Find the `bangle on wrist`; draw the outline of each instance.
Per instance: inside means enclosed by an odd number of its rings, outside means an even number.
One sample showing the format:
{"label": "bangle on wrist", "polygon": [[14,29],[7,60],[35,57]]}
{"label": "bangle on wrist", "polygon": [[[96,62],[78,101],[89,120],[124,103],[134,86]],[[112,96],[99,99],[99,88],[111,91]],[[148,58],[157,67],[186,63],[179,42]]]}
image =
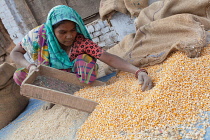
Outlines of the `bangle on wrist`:
{"label": "bangle on wrist", "polygon": [[144,72],[148,74],[148,72],[144,69],[140,69],[136,71],[135,74],[135,76],[138,80],[138,76],[139,72]]}
{"label": "bangle on wrist", "polygon": [[27,67],[28,71],[32,65],[36,66],[36,64],[32,63],[28,65]]}

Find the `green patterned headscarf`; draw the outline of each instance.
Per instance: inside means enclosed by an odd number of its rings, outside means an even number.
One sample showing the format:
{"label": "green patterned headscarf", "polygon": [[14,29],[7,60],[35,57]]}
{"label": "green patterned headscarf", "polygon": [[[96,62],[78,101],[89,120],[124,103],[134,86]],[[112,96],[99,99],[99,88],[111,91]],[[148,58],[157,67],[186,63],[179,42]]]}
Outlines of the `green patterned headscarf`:
{"label": "green patterned headscarf", "polygon": [[83,34],[85,38],[87,38],[91,39],[91,38],[86,28],[80,15],[73,9],[65,5],[58,5],[60,6],[55,6],[55,7],[51,9],[48,15],[47,20],[45,24],[47,39],[50,61],[50,66],[57,69],[67,69],[72,67],[74,63],[75,62],[71,61],[70,60],[67,53],[62,49],[61,48],[55,35],[53,30],[52,26],[57,23],[64,20],[68,20],[72,21],[76,23],[76,28],[77,32]]}

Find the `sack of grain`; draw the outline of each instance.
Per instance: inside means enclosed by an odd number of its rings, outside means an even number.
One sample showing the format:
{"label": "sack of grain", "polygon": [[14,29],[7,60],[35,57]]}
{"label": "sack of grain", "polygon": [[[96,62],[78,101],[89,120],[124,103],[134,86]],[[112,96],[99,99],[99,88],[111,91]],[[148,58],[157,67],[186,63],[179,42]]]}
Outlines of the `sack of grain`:
{"label": "sack of grain", "polygon": [[1,64],[0,67],[0,108],[0,129],[1,129],[7,125],[12,121],[24,110],[28,103],[29,99],[21,95],[20,94],[20,88],[13,80],[13,73],[15,72],[16,68],[10,64],[5,62],[6,63]]}

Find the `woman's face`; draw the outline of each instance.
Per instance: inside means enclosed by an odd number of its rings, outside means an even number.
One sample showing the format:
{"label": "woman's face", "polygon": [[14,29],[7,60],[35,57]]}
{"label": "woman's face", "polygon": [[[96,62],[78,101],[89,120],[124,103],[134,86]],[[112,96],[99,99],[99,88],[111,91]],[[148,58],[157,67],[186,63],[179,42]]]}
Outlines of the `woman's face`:
{"label": "woman's face", "polygon": [[64,46],[68,47],[72,46],[76,37],[77,33],[76,29],[76,25],[75,22],[69,21],[65,21],[65,22],[61,24],[57,27],[54,30],[55,35],[61,45]]}

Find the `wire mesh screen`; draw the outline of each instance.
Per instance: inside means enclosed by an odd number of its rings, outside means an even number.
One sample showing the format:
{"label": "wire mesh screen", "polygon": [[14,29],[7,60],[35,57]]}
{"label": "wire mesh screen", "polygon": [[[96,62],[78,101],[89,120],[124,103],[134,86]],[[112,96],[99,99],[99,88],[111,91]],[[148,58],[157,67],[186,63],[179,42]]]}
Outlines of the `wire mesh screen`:
{"label": "wire mesh screen", "polygon": [[40,76],[37,76],[34,82],[33,81],[33,85],[34,85],[50,89],[59,91],[71,94],[73,94],[77,91],[78,91],[82,88],[84,87],[82,86],[70,83],[54,78],[46,76],[42,76],[44,75]]}

